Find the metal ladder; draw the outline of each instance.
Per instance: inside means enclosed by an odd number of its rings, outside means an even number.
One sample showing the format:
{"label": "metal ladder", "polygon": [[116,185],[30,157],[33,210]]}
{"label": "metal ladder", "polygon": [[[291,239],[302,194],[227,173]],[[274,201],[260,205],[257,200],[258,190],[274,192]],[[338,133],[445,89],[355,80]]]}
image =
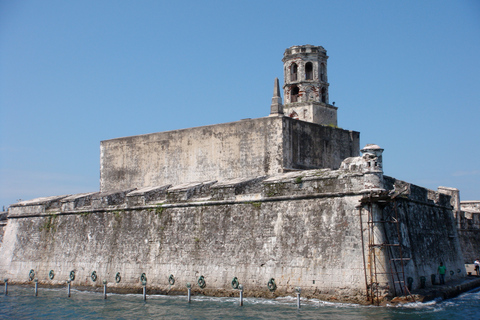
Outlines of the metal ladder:
{"label": "metal ladder", "polygon": [[[394,295],[408,296],[413,300],[405,278],[405,262],[411,259],[403,257],[402,247],[401,245],[402,241],[400,229],[400,223],[398,215],[396,196],[389,196],[387,191],[376,194],[370,194],[363,197],[361,201],[362,208],[366,206],[368,217],[365,223],[367,225],[368,261],[368,268],[365,256],[365,252],[363,252],[364,258],[364,269],[367,295],[367,299],[373,304],[380,304],[380,288],[378,279],[378,275],[385,274],[390,276]],[[382,214],[380,218],[375,219],[372,208],[374,203],[378,204],[382,211]],[[394,225],[394,237],[398,241],[393,242],[388,238],[389,233],[386,226],[387,224]],[[379,259],[379,255],[384,251],[385,249],[388,262],[388,267],[381,264],[384,259]],[[380,229],[383,233],[382,235],[383,241],[380,243],[375,243],[375,238]],[[362,229],[362,250],[365,250],[363,235],[363,228],[362,215],[360,210],[360,221]],[[385,214],[387,205],[393,202],[393,210],[388,210],[390,214]]]}

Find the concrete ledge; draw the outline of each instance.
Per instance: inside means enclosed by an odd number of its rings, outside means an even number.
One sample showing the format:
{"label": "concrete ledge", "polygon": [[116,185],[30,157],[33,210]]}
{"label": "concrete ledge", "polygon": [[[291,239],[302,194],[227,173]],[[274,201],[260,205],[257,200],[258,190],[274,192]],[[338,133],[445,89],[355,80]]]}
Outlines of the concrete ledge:
{"label": "concrete ledge", "polygon": [[422,302],[426,302],[440,298],[441,299],[448,299],[453,298],[463,293],[471,290],[475,288],[480,287],[480,276],[467,276],[465,278],[449,282],[445,285],[436,285],[429,288],[414,291],[413,293],[417,301]]}

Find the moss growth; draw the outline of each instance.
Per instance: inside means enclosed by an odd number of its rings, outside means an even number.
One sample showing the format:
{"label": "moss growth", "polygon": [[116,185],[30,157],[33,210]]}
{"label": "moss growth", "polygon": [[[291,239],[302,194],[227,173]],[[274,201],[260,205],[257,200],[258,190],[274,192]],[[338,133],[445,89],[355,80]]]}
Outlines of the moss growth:
{"label": "moss growth", "polygon": [[295,179],[295,184],[299,184],[302,183],[303,176],[300,176]]}
{"label": "moss growth", "polygon": [[262,203],[260,202],[247,202],[247,203],[252,205],[253,207],[258,209],[261,208]]}
{"label": "moss growth", "polygon": [[336,125],[332,123],[331,123],[326,126],[337,129],[343,129],[341,128]]}
{"label": "moss growth", "polygon": [[155,209],[155,214],[159,216],[160,218],[165,210],[165,208],[160,206],[157,206]]}
{"label": "moss growth", "polygon": [[285,188],[284,183],[272,183],[274,184],[269,184],[266,186],[267,190],[266,189],[266,194],[268,197],[272,197],[274,196],[282,193],[284,189]]}
{"label": "moss growth", "polygon": [[54,232],[56,231],[55,222],[57,215],[55,214],[50,214],[44,223],[39,229],[39,231],[43,231],[50,232],[50,231]]}
{"label": "moss growth", "polygon": [[330,170],[320,169],[315,172],[315,176],[320,177],[325,177],[329,176],[330,172],[331,172]]}

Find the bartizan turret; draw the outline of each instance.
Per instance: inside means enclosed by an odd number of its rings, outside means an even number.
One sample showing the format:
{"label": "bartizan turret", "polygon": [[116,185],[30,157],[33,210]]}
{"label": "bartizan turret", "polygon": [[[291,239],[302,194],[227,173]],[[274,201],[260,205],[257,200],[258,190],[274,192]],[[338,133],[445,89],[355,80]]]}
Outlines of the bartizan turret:
{"label": "bartizan turret", "polygon": [[367,144],[361,151],[363,160],[365,165],[363,170],[365,174],[365,189],[382,191],[384,190],[383,169],[383,165],[382,154],[384,149],[375,144]]}
{"label": "bartizan turret", "polygon": [[385,190],[383,174],[383,161],[382,156],[384,149],[375,144],[367,144],[364,148],[360,150],[362,154],[360,157],[350,157],[345,159],[339,167],[344,170],[360,172],[364,174],[364,190],[375,191],[383,191]]}

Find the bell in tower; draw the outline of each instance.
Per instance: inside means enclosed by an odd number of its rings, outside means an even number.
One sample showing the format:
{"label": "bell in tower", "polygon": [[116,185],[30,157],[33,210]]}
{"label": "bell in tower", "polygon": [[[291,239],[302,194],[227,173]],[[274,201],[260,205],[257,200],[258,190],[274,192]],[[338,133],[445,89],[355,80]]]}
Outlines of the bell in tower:
{"label": "bell in tower", "polygon": [[326,50],[320,46],[304,45],[302,46],[293,46],[285,50],[283,61],[284,65],[284,97],[285,103],[283,109],[285,116],[289,116],[296,119],[326,125],[337,126],[337,107],[329,104],[328,88],[329,86],[327,74],[327,59]]}

